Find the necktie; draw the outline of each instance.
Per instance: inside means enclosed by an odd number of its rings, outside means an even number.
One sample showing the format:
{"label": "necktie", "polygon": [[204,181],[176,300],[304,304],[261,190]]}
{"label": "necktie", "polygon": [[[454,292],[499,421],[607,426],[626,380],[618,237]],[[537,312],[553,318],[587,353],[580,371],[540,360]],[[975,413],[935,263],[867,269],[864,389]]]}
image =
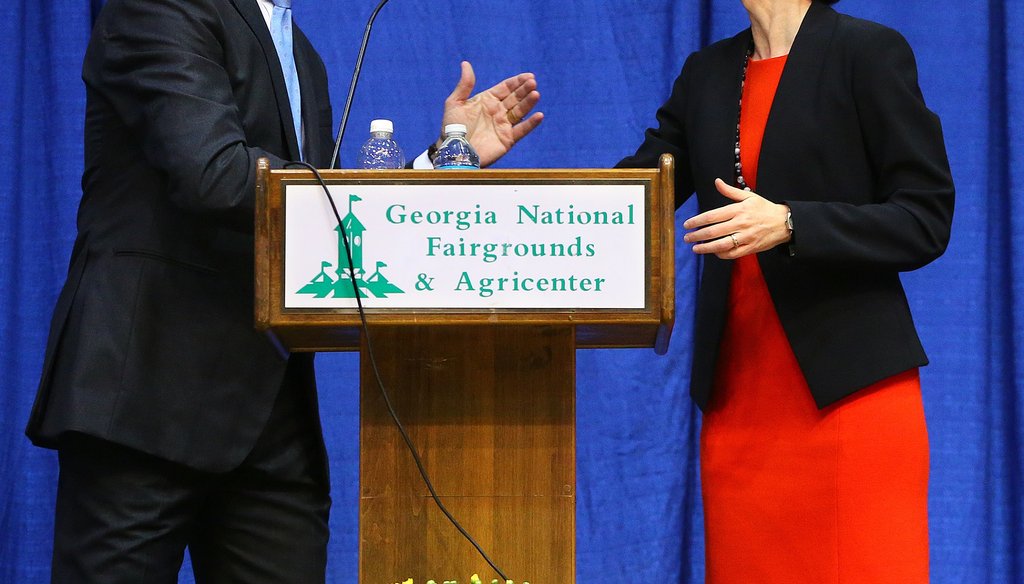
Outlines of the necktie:
{"label": "necktie", "polygon": [[291,0],[272,0],[274,5],[270,26],[271,34],[282,68],[282,72],[285,80],[296,137],[298,142],[300,159],[304,159],[301,111],[301,96],[293,50],[292,23]]}

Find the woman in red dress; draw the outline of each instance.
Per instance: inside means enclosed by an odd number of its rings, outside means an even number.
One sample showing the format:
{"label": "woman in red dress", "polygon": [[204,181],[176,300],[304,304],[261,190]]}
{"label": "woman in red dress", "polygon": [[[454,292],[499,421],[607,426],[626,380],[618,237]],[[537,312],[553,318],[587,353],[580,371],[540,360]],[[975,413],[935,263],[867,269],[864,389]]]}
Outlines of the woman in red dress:
{"label": "woman in red dress", "polygon": [[691,55],[642,146],[620,166],[650,166],[662,152],[672,153],[678,161],[676,191],[679,204],[696,191],[702,213],[685,221],[685,240],[704,260],[696,323],[691,393],[704,413],[701,454],[708,583],[922,583],[928,581],[927,481],[928,444],[917,369],[928,363],[913,324],[898,273],[923,266],[943,253],[949,238],[954,192],[938,118],[926,106],[919,90],[914,55],[901,35],[881,25],[838,14],[823,0],[743,0],[752,28]]}

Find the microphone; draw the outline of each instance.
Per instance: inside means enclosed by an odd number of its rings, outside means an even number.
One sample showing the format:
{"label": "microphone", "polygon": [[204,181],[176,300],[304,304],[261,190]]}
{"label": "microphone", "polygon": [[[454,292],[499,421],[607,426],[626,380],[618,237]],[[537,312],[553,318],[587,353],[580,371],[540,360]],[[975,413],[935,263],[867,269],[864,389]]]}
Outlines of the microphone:
{"label": "microphone", "polygon": [[371,30],[374,21],[381,9],[389,0],[381,0],[371,15],[366,25],[360,48],[357,57],[354,70],[340,124],[330,165],[331,169],[337,168],[339,161],[339,154],[340,148],[347,123],[363,61]]}

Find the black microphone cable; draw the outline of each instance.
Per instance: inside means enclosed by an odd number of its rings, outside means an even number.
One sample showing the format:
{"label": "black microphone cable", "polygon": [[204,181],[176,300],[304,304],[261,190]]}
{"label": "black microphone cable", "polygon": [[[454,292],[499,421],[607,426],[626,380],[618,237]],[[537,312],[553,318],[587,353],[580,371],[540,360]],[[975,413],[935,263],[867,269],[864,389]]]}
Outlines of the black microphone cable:
{"label": "black microphone cable", "polygon": [[355,270],[348,238],[344,228],[342,219],[327,185],[317,169],[309,163],[292,161],[285,164],[285,168],[300,166],[312,172],[327,198],[335,217],[344,246],[349,269],[349,278],[352,284],[361,323],[361,327],[366,343],[368,356],[378,388],[385,402],[388,412],[398,429],[435,504],[450,522],[477,551],[480,555],[501,578],[503,582],[509,581],[506,575],[491,559],[478,543],[458,521],[442,502],[431,481],[418,452],[397,414],[379,372],[374,353],[365,312],[355,274]]}

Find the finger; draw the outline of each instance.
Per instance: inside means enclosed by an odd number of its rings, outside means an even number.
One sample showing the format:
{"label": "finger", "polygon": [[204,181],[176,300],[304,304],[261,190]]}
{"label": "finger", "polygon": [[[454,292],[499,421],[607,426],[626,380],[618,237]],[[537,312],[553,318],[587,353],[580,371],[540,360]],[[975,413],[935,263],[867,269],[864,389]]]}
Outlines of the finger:
{"label": "finger", "polygon": [[727,236],[695,245],[691,248],[694,253],[703,255],[712,254],[722,257],[742,248],[742,242],[740,246],[734,245],[731,237]]}
{"label": "finger", "polygon": [[506,109],[510,109],[529,97],[537,88],[537,80],[530,74],[525,74],[529,76],[522,83],[518,83],[515,87],[507,88],[508,94],[503,97],[498,97],[498,94],[492,93],[496,98],[498,98]]}
{"label": "finger", "polygon": [[461,102],[467,100],[470,96],[475,85],[475,74],[471,64],[467,61],[461,61],[461,76],[456,86],[449,96],[446,101],[450,101]]}
{"label": "finger", "polygon": [[512,106],[506,108],[516,120],[520,120],[526,117],[532,109],[536,106],[540,99],[540,93],[536,91],[532,91],[520,101]]}
{"label": "finger", "polygon": [[[502,102],[518,93],[523,96],[536,88],[536,81],[534,73],[520,73],[520,74],[510,77],[500,82],[486,91]],[[523,88],[529,86],[528,90]]]}
{"label": "finger", "polygon": [[734,226],[732,222],[725,222],[712,225],[686,233],[683,238],[684,242],[689,243],[696,243],[713,241],[727,236],[737,231],[737,226]]}
{"label": "finger", "polygon": [[734,201],[740,202],[751,196],[752,192],[739,189],[728,184],[723,180],[719,178],[716,178],[715,183],[717,190],[724,196]]}
{"label": "finger", "polygon": [[699,243],[693,246],[694,253],[703,254],[713,254],[723,259],[734,259],[751,253],[755,253],[757,249],[754,241],[747,241],[747,235],[741,234],[741,232],[732,232],[713,240]]}
{"label": "finger", "polygon": [[517,142],[522,138],[534,130],[543,120],[544,114],[540,112],[536,112],[528,118],[523,120],[512,128],[513,140]]}
{"label": "finger", "polygon": [[688,230],[693,230],[715,224],[722,223],[731,219],[736,215],[736,210],[732,208],[731,204],[726,206],[710,210],[692,217],[688,219],[683,223],[683,227]]}

